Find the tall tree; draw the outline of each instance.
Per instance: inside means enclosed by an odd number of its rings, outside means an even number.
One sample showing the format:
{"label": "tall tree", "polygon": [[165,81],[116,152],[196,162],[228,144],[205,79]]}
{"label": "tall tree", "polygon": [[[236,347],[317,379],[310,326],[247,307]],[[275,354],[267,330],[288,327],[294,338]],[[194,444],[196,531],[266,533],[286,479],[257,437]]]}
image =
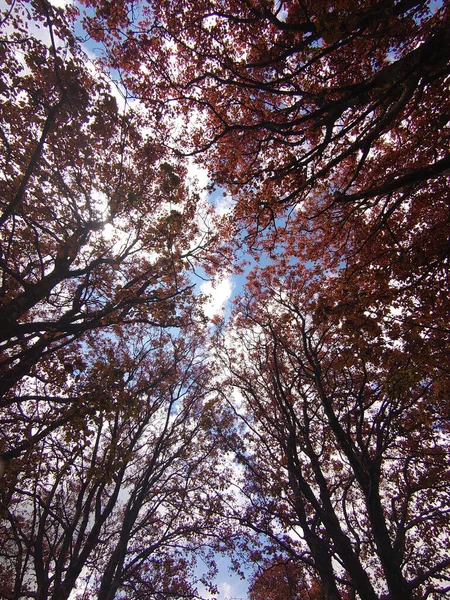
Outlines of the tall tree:
{"label": "tall tree", "polygon": [[[182,151],[196,154],[204,151],[213,182],[233,190],[239,203],[234,214],[254,236],[292,206],[301,206],[309,218],[323,211],[342,219],[341,211],[368,211],[377,205],[387,216],[401,204],[409,202],[417,190],[432,190],[435,181],[444,177],[449,166],[447,77],[450,69],[448,5],[419,0],[380,0],[376,2],[282,1],[271,4],[261,0],[245,2],[209,0],[187,7],[184,0],[140,3],[138,12],[134,2],[115,1],[113,12],[104,0],[86,2],[97,9],[88,29],[93,37],[107,45],[106,63],[122,71],[125,83],[151,108],[168,106],[189,120],[193,111],[200,114],[192,136],[179,139]],[[136,66],[137,62],[145,65],[145,75]]]}
{"label": "tall tree", "polygon": [[221,389],[219,404],[224,402],[243,424],[242,439],[231,434],[222,436],[235,451],[243,470],[241,488],[247,504],[232,516],[242,524],[273,541],[275,551],[287,553],[290,560],[315,570],[325,598],[344,598],[350,591],[361,598],[443,598],[448,592],[450,557],[442,542],[449,534],[448,402],[434,373],[427,373],[426,363],[396,342],[370,314],[363,319],[348,308],[344,315],[323,309],[320,290],[331,283],[332,275],[316,276],[305,267],[280,265],[258,270],[251,279],[218,354],[224,366],[227,387]]}
{"label": "tall tree", "polygon": [[[69,422],[63,430],[47,435],[33,446],[8,474],[8,479],[14,478],[11,503],[2,509],[1,596],[8,599],[29,598],[62,600],[72,597],[110,599],[124,593],[131,598],[171,596],[178,598],[196,598],[194,567],[199,555],[208,560],[208,546],[214,534],[213,521],[198,509],[207,506],[208,494],[215,495],[211,465],[216,449],[205,437],[205,365],[197,339],[185,333],[183,339],[148,330],[138,339],[128,330],[119,344],[104,336],[91,357],[91,365],[78,381],[79,396],[77,418]],[[118,375],[116,364],[127,365],[128,370]]]}
{"label": "tall tree", "polygon": [[29,445],[68,420],[78,409],[71,407],[70,377],[81,369],[89,332],[107,329],[114,336],[117,327],[136,324],[178,327],[197,318],[188,271],[201,261],[206,270],[214,264],[212,249],[218,243],[206,216],[202,222],[198,194],[184,185],[185,169],[167,158],[164,148],[153,140],[153,121],[128,102],[97,67],[91,64],[72,32],[74,25],[71,9],[61,11],[46,0],[15,2],[2,12],[0,95],[0,158],[2,165],[0,211],[1,244],[0,357],[0,408],[14,410],[2,419],[2,433],[11,427],[17,436],[2,440],[3,461],[15,458]]}
{"label": "tall tree", "polygon": [[448,75],[450,70],[449,3],[432,3],[425,0],[327,2],[205,1],[186,8],[183,0],[172,2],[143,2],[137,12],[134,3],[119,0],[111,12],[102,0],[86,3],[97,10],[87,22],[91,35],[105,46],[105,63],[118,69],[129,87],[151,111],[158,111],[190,121],[191,137],[182,130],[177,149],[194,155],[208,167],[213,183],[230,191],[236,201],[231,219],[236,231],[258,258],[262,249],[273,253],[279,261],[286,252],[295,261],[320,263],[321,268],[341,269],[339,288],[345,299],[340,306],[359,304],[382,319],[389,319],[396,336],[424,355],[423,340],[431,341],[430,370],[440,369],[448,358],[450,305],[448,301],[449,231],[449,114]]}
{"label": "tall tree", "polygon": [[[83,24],[91,37],[104,46],[103,65],[118,74],[127,94],[139,99],[145,111],[119,111],[106,83],[81,60],[66,21],[77,17],[74,10],[59,11],[44,0],[17,4],[6,15],[5,71],[1,92],[6,99],[2,129],[5,198],[2,215],[4,291],[3,402],[10,425],[3,458],[12,458],[62,439],[58,428],[75,431],[80,382],[87,381],[98,345],[93,333],[103,329],[107,340],[120,339],[142,325],[169,328],[195,321],[185,263],[221,239],[200,233],[196,199],[183,185],[184,170],[162,151],[171,142],[178,154],[192,154],[208,168],[213,184],[232,193],[236,202],[230,222],[237,237],[257,257],[264,250],[267,266],[253,272],[224,338],[216,337],[218,395],[202,423],[241,464],[240,501],[234,505],[203,496],[209,516],[228,508],[229,532],[242,536],[236,544],[265,566],[284,562],[303,593],[302,581],[317,582],[314,592],[327,598],[401,599],[440,598],[448,592],[450,558],[442,541],[448,537],[449,316],[448,283],[449,247],[449,6],[420,0],[266,2],[262,0],[159,1],[87,0]],[[153,473],[144,469],[123,506],[124,523],[114,529],[95,588],[103,598],[129,585],[132,594],[153,593],[147,555],[133,554],[130,533],[139,527],[140,491]],[[128,362],[117,353],[110,371],[100,364],[110,398],[127,382]],[[26,12],[47,31],[45,41],[30,32]],[[223,473],[217,489],[229,492]],[[82,154],[92,138],[93,154]],[[95,393],[87,396],[95,415]],[[99,116],[107,115],[107,134]],[[253,549],[269,539],[260,554]],[[31,140],[23,134],[30,123]]]}

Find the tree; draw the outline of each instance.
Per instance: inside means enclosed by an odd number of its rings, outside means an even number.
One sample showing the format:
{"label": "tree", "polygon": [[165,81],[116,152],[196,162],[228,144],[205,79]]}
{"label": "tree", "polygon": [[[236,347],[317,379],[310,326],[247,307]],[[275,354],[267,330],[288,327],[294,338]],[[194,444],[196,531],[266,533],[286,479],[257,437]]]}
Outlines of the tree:
{"label": "tree", "polygon": [[447,595],[450,558],[441,541],[448,538],[448,404],[439,387],[439,380],[413,355],[383,332],[383,325],[368,315],[363,322],[347,308],[345,316],[324,310],[320,291],[333,283],[332,275],[316,276],[305,267],[297,264],[288,269],[283,264],[264,268],[255,272],[238,306],[228,336],[224,338],[219,354],[227,384],[220,392],[221,401],[244,425],[241,439],[235,435],[223,436],[242,465],[241,490],[247,500],[246,509],[234,515],[243,525],[274,542],[274,551],[287,553],[289,559],[315,570],[326,598],[343,598],[349,591],[361,598],[438,598]]}
{"label": "tree", "polygon": [[[102,0],[87,3],[97,11],[87,20],[89,33],[105,47],[104,63],[119,70],[127,86],[149,109],[190,121],[191,136],[182,135],[177,144],[178,151],[193,155],[208,168],[213,184],[229,190],[236,201],[231,221],[238,239],[258,258],[263,250],[280,262],[286,254],[294,261],[314,262],[320,270],[340,268],[338,288],[346,299],[340,306],[359,304],[361,316],[366,309],[392,324],[392,334],[423,356],[425,338],[431,347],[430,370],[440,369],[447,359],[450,309],[447,298],[449,253],[449,104],[447,79],[450,68],[448,34],[449,7],[446,3],[433,7],[424,0],[361,2],[265,2],[205,1],[185,9],[185,2],[145,2],[137,12],[134,4],[120,0],[111,12]],[[146,77],[135,65],[145,65]],[[323,304],[332,307],[334,299]]]}
{"label": "tree", "polygon": [[[1,560],[2,578],[1,597],[9,599],[29,598],[62,600],[71,597],[108,599],[124,593],[131,597],[157,598],[161,597],[196,598],[194,567],[199,555],[208,560],[208,546],[213,536],[213,519],[198,510],[210,493],[214,496],[214,477],[210,467],[216,451],[203,430],[206,368],[195,336],[185,335],[183,339],[147,330],[139,346],[128,330],[119,344],[106,337],[98,344],[96,357],[91,357],[91,365],[78,381],[79,397],[77,421],[71,420],[61,432],[53,432],[31,447],[19,466],[16,461],[12,502],[3,511]],[[115,364],[128,365],[129,370],[117,377]]]}
{"label": "tree", "polygon": [[[16,2],[3,13],[1,93],[3,101],[0,116],[2,176],[1,183],[1,298],[0,405],[3,410],[16,405],[14,419],[9,412],[1,427],[39,428],[37,433],[31,434],[2,442],[3,461],[17,457],[25,447],[71,418],[77,409],[70,406],[70,378],[84,368],[83,356],[90,332],[106,329],[114,336],[117,327],[136,324],[176,327],[197,319],[189,271],[200,263],[207,271],[215,262],[213,247],[218,243],[206,208],[203,222],[198,194],[184,185],[185,168],[170,161],[163,147],[152,140],[153,123],[116,90],[110,80],[88,61],[72,32],[73,15],[41,0],[32,3]],[[31,404],[39,414],[37,425],[27,412]],[[117,96],[124,107],[118,107]]]}
{"label": "tree", "polygon": [[249,590],[249,600],[322,600],[323,596],[320,589],[320,585],[314,580],[305,581],[305,573],[304,568],[300,567],[293,562],[285,561],[265,565],[261,571],[256,573],[252,580]]}
{"label": "tree", "polygon": [[201,358],[203,315],[190,274],[200,264],[209,273],[225,255],[215,253],[222,241],[216,234],[213,213],[203,204],[194,185],[186,186],[186,167],[154,139],[154,118],[141,112],[85,54],[73,33],[76,15],[74,9],[60,10],[45,0],[14,3],[2,11],[1,33],[2,71],[0,75],[1,237],[0,367],[1,371],[0,497],[1,521],[0,595],[5,598],[68,598],[72,596],[110,598],[126,593],[134,597],[196,597],[194,564],[201,555],[209,566],[204,582],[215,569],[207,550],[213,523],[206,510],[214,479],[208,466],[215,450],[203,430],[206,371]]}
{"label": "tree", "polygon": [[[338,2],[245,2],[208,0],[186,8],[184,1],[142,3],[138,12],[133,3],[122,0],[114,3],[114,12],[101,0],[86,2],[97,10],[90,22],[90,34],[107,47],[106,63],[120,70],[127,85],[151,109],[173,105],[173,111],[189,120],[193,111],[199,114],[195,134],[178,140],[183,152],[197,154],[203,152],[214,184],[230,188],[237,198],[235,217],[254,237],[291,208],[299,205],[309,219],[324,211],[341,224],[343,212],[356,211],[370,214],[377,205],[385,219],[402,204],[410,202],[417,190],[430,190],[449,170],[446,78],[449,72],[448,5],[438,6],[434,11],[426,0]],[[147,77],[136,66],[136,60],[145,65]]]}
{"label": "tree", "polygon": [[[4,178],[2,269],[4,297],[0,321],[4,326],[3,384],[6,508],[10,517],[8,561],[21,554],[18,512],[10,508],[31,481],[34,523],[48,523],[53,533],[39,545],[42,558],[36,579],[49,585],[41,570],[57,573],[52,562],[59,552],[59,509],[51,503],[65,478],[46,479],[46,499],[38,501],[41,478],[27,472],[26,457],[53,444],[62,468],[71,472],[79,463],[65,456],[64,432],[83,437],[88,420],[125,427],[129,392],[146,408],[147,388],[133,388],[141,352],[117,351],[121,343],[147,347],[144,337],[179,326],[183,336],[198,325],[200,312],[186,270],[201,258],[206,269],[214,270],[231,230],[235,246],[265,260],[251,274],[230,323],[218,330],[210,351],[215,358],[196,393],[206,398],[207,385],[217,389],[197,418],[227,458],[232,451],[238,464],[233,479],[216,466],[217,493],[189,493],[222,528],[215,529],[216,547],[239,551],[279,580],[281,563],[286,566],[291,591],[336,599],[393,600],[439,598],[449,592],[448,518],[449,332],[448,268],[449,262],[449,6],[418,0],[286,2],[207,0],[188,5],[182,1],[86,0],[84,15],[71,8],[62,12],[41,0],[29,4],[17,3],[5,15],[2,131]],[[99,515],[116,493],[116,498],[97,527],[106,533],[82,565],[93,573],[92,589],[104,599],[129,592],[133,597],[155,594],[153,571],[164,581],[169,570],[190,568],[170,551],[162,562],[134,546],[141,532],[149,549],[155,537],[146,502],[158,489],[153,466],[133,472],[138,437],[126,442],[127,456],[118,456],[113,440],[98,428],[98,461],[132,473],[124,488],[104,476],[89,478]],[[236,202],[230,220],[218,231],[200,227],[198,197],[187,190],[182,155],[190,155],[208,169],[213,186],[233,195]],[[81,25],[103,49],[102,66],[119,78],[127,102],[138,98],[140,106],[118,110],[107,78],[88,68],[70,28]],[[207,457],[191,448],[175,482],[174,496],[186,545],[192,538],[182,485]],[[273,584],[257,574],[251,593],[273,593]],[[45,41],[30,32],[27,13],[46,30]],[[167,361],[154,356],[145,368],[152,372]],[[108,347],[109,364],[97,360],[100,346]],[[137,428],[148,426],[145,416],[129,416]],[[28,573],[21,567],[18,588],[26,588]],[[64,575],[71,572],[70,562],[61,557]],[[103,376],[100,387],[95,382],[94,369]],[[9,459],[25,470],[23,474],[11,467]],[[183,583],[176,593],[191,593]],[[115,517],[121,505],[123,524]]]}

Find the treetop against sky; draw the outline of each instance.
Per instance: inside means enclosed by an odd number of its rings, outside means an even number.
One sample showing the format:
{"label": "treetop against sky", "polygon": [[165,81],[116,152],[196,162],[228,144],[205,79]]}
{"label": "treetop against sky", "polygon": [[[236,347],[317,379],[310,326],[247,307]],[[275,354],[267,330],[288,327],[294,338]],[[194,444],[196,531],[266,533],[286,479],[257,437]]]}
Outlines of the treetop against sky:
{"label": "treetop against sky", "polygon": [[[208,598],[246,594],[222,572],[226,560],[237,578],[248,575],[250,600],[440,600],[450,592],[449,516],[449,201],[450,35],[448,3],[419,0],[321,1],[210,0],[54,2],[17,0],[2,3],[0,25],[0,286],[0,598],[11,599]],[[229,295],[232,278],[239,283],[224,319],[214,306],[219,294]],[[199,294],[199,275],[213,291],[213,302]]]}

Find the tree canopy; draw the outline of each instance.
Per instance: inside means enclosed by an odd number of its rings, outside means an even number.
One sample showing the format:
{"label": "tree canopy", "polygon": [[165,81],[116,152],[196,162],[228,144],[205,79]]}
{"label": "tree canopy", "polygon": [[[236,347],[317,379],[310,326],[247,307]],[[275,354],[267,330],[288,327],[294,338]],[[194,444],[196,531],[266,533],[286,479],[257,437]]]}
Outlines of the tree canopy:
{"label": "tree canopy", "polygon": [[[227,553],[238,574],[251,573],[249,599],[438,600],[450,592],[449,335],[450,175],[450,28],[448,3],[422,0],[295,1],[237,0],[89,0],[61,7],[47,0],[14,0],[1,11],[0,134],[0,258],[1,280],[0,315],[0,596],[9,599],[201,598],[203,588],[214,594],[215,554]],[[224,316],[208,322],[198,281],[245,271],[247,281]],[[213,198],[222,193],[234,201],[224,217],[215,209]],[[210,181],[202,190],[192,175],[200,167]]]}

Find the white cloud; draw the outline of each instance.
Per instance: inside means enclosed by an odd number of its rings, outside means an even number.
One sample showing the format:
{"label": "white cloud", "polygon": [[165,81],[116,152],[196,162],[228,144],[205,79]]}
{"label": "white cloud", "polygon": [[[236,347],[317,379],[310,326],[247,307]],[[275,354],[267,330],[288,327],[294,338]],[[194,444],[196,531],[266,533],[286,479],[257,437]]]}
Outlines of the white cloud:
{"label": "white cloud", "polygon": [[208,297],[205,307],[205,314],[210,318],[212,318],[223,310],[225,304],[230,297],[232,292],[232,282],[231,277],[226,277],[215,283],[209,281],[202,284],[199,290]]}
{"label": "white cloud", "polygon": [[[247,597],[247,593],[248,583],[235,575],[230,574],[227,578],[231,580],[231,584],[223,580],[217,582],[217,594],[211,594],[204,589],[202,585],[199,586],[202,597],[206,600],[210,600],[214,599],[221,600],[245,600]],[[230,566],[229,562],[225,559],[218,558],[219,567],[221,564],[223,568],[219,568],[222,578]]]}
{"label": "white cloud", "polygon": [[218,582],[218,589],[219,593],[217,597],[220,600],[245,600],[247,596],[248,583],[246,581],[242,581],[238,576],[234,574],[230,574],[228,578],[232,581],[230,583],[222,580]]}
{"label": "white cloud", "polygon": [[223,196],[215,202],[215,209],[219,216],[223,216],[230,213],[233,208],[235,204],[235,201],[231,195],[225,192],[224,192]]}
{"label": "white cloud", "polygon": [[64,8],[69,5],[73,4],[73,1],[71,0],[49,0],[52,5],[59,8]]}
{"label": "white cloud", "polygon": [[225,582],[223,584],[222,582],[219,586],[221,589],[222,594],[226,596],[231,597],[232,593],[232,586],[229,584]]}
{"label": "white cloud", "polygon": [[207,169],[203,167],[196,163],[192,157],[189,157],[188,164],[187,175],[188,173],[188,181],[192,187],[198,191],[202,192],[204,198],[208,197],[207,196],[206,191],[206,187],[209,182],[209,178]]}

